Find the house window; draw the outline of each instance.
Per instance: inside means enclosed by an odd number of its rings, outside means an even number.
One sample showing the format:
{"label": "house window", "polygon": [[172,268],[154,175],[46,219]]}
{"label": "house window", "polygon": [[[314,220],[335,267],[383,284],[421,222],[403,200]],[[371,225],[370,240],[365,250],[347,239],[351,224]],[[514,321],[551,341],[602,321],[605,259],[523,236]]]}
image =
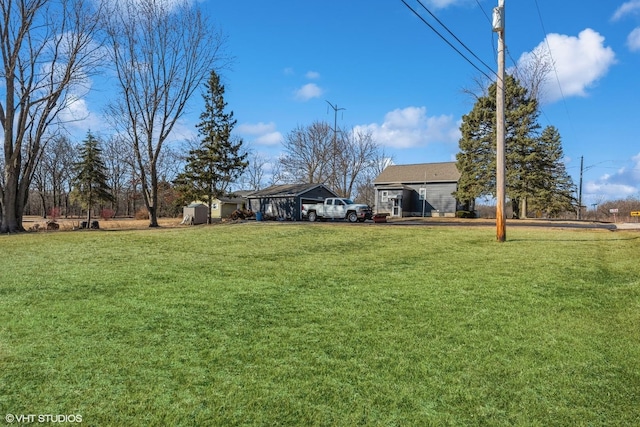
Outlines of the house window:
{"label": "house window", "polygon": [[218,208],[218,203],[213,203],[212,205],[212,209],[217,210]]}
{"label": "house window", "polygon": [[381,190],[380,195],[381,200],[380,198],[381,203],[387,203],[388,201],[388,191],[382,191]]}

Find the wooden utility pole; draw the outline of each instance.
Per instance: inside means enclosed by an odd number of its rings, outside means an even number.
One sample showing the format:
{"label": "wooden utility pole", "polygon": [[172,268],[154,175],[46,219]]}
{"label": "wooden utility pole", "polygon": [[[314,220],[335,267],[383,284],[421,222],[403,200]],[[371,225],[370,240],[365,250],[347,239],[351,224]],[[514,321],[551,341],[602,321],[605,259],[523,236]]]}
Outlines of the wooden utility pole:
{"label": "wooden utility pole", "polygon": [[581,156],[580,169],[579,188],[578,205],[577,216],[577,220],[581,220],[582,198],[583,175],[583,171],[584,167],[583,166],[584,156]]}
{"label": "wooden utility pole", "polygon": [[493,31],[498,33],[498,63],[496,101],[496,185],[496,215],[497,241],[502,242],[506,241],[505,187],[505,89],[505,43],[504,38],[505,32],[505,28],[504,0],[499,0],[498,5],[493,11]]}

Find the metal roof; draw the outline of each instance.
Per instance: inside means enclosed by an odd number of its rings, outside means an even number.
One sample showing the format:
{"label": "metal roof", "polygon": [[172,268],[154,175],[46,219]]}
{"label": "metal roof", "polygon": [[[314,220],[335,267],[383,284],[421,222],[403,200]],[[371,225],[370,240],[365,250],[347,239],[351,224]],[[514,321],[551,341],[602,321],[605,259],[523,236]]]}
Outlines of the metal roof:
{"label": "metal roof", "polygon": [[335,195],[335,193],[329,189],[323,184],[288,184],[276,185],[251,193],[245,197],[251,198],[274,197],[295,197],[310,191],[319,187],[324,187],[326,190]]}
{"label": "metal roof", "polygon": [[372,182],[376,185],[387,184],[437,182],[457,182],[461,175],[456,166],[456,162],[443,162],[439,163],[429,163],[405,165],[393,165],[387,166],[377,178]]}

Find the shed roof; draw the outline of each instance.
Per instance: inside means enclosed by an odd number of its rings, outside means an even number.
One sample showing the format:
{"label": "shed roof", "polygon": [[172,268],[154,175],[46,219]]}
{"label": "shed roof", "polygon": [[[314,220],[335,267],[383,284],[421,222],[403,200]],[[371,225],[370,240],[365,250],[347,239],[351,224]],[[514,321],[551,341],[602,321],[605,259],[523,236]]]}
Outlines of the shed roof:
{"label": "shed roof", "polygon": [[404,165],[391,165],[386,167],[378,177],[374,180],[374,184],[378,185],[383,184],[412,183],[435,182],[457,182],[461,175],[456,166],[456,162],[443,162],[439,163],[428,163]]}
{"label": "shed roof", "polygon": [[247,196],[249,198],[274,197],[295,197],[303,194],[320,187],[324,187],[326,190],[335,195],[335,193],[329,189],[323,184],[308,184],[289,184],[275,185],[252,193]]}
{"label": "shed roof", "polygon": [[245,202],[245,199],[241,197],[224,197],[222,196],[217,199],[222,203],[225,203],[236,204]]}

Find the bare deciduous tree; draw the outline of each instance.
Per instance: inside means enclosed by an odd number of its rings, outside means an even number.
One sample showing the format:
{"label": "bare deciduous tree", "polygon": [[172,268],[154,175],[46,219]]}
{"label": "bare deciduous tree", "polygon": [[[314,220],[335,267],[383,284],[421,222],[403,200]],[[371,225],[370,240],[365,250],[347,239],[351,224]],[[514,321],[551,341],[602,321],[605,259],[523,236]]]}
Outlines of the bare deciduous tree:
{"label": "bare deciduous tree", "polygon": [[126,206],[123,202],[128,189],[127,187],[132,181],[134,174],[133,168],[135,163],[132,161],[133,155],[131,147],[125,139],[118,135],[113,135],[103,143],[103,156],[107,173],[107,183],[111,189],[114,198],[113,207],[113,215],[116,216],[121,213],[121,204],[126,212]]}
{"label": "bare deciduous tree", "polygon": [[145,205],[149,213],[150,227],[157,227],[159,177],[158,167],[164,145],[178,120],[183,116],[187,103],[212,68],[221,68],[226,65],[222,50],[226,40],[222,34],[211,26],[192,2],[187,0],[168,2],[149,0],[118,0],[109,12],[106,24],[121,97],[118,102],[111,104],[109,111],[113,123],[129,141],[133,149]]}
{"label": "bare deciduous tree", "polygon": [[66,215],[69,202],[69,193],[67,190],[70,185],[72,167],[76,159],[76,151],[70,140],[65,136],[58,136],[51,139],[46,145],[44,149],[40,160],[34,171],[32,183],[39,196],[42,207],[42,213],[45,218],[49,213],[51,208],[55,208]]}
{"label": "bare deciduous tree", "polygon": [[[508,72],[518,80],[521,86],[527,89],[529,96],[539,102],[543,102],[545,95],[545,87],[554,69],[554,64],[552,56],[546,47],[539,47],[534,50],[522,56],[515,67]],[[482,75],[478,75],[472,78],[472,85],[462,88],[462,92],[472,98],[473,102],[477,102],[480,98],[488,95],[488,89],[494,81],[488,79]]]}
{"label": "bare deciduous tree", "polygon": [[336,169],[334,174],[336,178],[334,186],[335,190],[340,196],[350,198],[353,194],[359,178],[363,176],[367,170],[373,167],[380,147],[374,142],[371,132],[353,131],[343,130],[336,155]]}
{"label": "bare deciduous tree", "polygon": [[265,185],[266,169],[269,162],[268,158],[261,154],[254,152],[249,152],[248,161],[248,165],[242,177],[241,182],[243,189],[252,190],[261,190]]}
{"label": "bare deciduous tree", "polygon": [[315,122],[307,127],[297,127],[285,137],[284,148],[285,154],[278,160],[282,171],[276,178],[282,182],[317,183],[325,183],[342,197],[351,197],[358,187],[359,180],[366,176],[369,169],[374,168],[379,153],[379,147],[373,139],[372,134],[343,129],[336,132],[325,122]]}
{"label": "bare deciduous tree", "polygon": [[375,190],[373,182],[388,165],[393,164],[393,157],[388,155],[383,149],[376,151],[375,157],[370,164],[370,165],[358,179],[356,186],[357,194],[356,200],[361,203],[365,203],[371,206],[375,206],[376,199],[375,196]]}
{"label": "bare deciduous tree", "polygon": [[47,141],[58,129],[63,111],[78,99],[79,89],[86,87],[87,79],[96,69],[101,59],[99,46],[94,37],[98,31],[99,12],[92,8],[95,2],[88,0],[16,0],[0,2],[0,50],[2,61],[0,92],[0,122],[3,130],[4,162],[4,180],[0,188],[2,216],[0,222],[0,232],[13,232],[22,231],[22,217],[34,172]]}
{"label": "bare deciduous tree", "polygon": [[514,68],[513,74],[528,91],[529,96],[541,102],[546,95],[544,91],[545,83],[549,80],[549,76],[552,72],[554,68],[552,57],[548,49],[540,47],[525,55],[518,63],[518,67]]}
{"label": "bare deciduous tree", "polygon": [[333,141],[333,130],[326,122],[315,122],[306,127],[299,126],[287,134],[284,141],[284,154],[280,159],[283,173],[287,176],[286,181],[302,183],[323,183],[328,181],[331,175],[331,163],[333,159],[332,153],[334,152]]}

